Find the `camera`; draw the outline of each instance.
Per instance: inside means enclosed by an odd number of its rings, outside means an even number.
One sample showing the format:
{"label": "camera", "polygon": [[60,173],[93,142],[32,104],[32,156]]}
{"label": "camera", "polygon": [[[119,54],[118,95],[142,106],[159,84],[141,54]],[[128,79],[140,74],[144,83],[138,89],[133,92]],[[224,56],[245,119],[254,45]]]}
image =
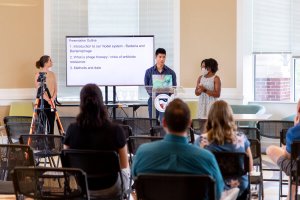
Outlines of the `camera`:
{"label": "camera", "polygon": [[39,72],[39,76],[38,77],[37,82],[45,82],[46,80],[46,74],[48,73],[44,72]]}

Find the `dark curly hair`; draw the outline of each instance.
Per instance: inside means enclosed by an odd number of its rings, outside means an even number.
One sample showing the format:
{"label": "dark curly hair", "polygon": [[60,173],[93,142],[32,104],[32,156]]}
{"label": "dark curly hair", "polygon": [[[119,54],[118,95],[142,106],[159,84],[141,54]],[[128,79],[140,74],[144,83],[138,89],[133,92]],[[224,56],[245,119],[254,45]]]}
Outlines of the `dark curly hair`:
{"label": "dark curly hair", "polygon": [[203,61],[205,63],[205,67],[206,69],[210,69],[213,73],[216,73],[218,70],[218,63],[215,59],[211,58],[207,59],[206,59],[201,62],[202,65]]}

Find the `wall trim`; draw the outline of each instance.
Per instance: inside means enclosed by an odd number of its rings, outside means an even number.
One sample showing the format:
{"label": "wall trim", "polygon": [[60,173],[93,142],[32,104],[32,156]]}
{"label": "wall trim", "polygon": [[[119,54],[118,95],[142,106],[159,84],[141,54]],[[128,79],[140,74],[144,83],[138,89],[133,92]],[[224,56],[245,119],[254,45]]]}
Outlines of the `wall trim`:
{"label": "wall trim", "polygon": [[36,93],[36,89],[34,88],[24,88],[20,89],[16,88],[14,89],[0,89],[0,105],[3,106],[9,105],[12,103],[10,102],[23,101],[34,101],[35,99]]}
{"label": "wall trim", "polygon": [[[36,89],[34,88],[24,88],[22,89],[0,89],[0,106],[10,105],[12,103],[10,102],[23,101],[34,101],[36,96]],[[221,96],[220,99],[222,99],[231,102],[229,101],[234,101],[242,104],[243,96],[236,88],[222,88]],[[190,101],[198,101],[198,97],[194,95],[194,88],[182,88],[178,93],[179,97]]]}

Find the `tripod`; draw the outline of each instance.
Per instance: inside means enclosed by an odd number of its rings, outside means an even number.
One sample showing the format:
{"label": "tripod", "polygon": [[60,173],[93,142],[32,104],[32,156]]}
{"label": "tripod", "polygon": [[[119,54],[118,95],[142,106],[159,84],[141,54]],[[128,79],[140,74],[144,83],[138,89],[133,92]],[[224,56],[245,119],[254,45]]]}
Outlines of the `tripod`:
{"label": "tripod", "polygon": [[[37,91],[36,100],[35,99],[34,109],[30,130],[30,134],[39,134],[43,133],[44,134],[48,134],[48,130],[50,125],[46,114],[45,111],[47,109],[51,109],[52,112],[55,112],[55,114],[57,125],[60,135],[64,135],[65,133],[57,111],[55,107],[54,103],[51,99],[51,96],[46,84],[45,83],[46,76],[45,78],[45,73],[42,72],[41,71],[37,81],[41,83]],[[45,108],[44,97],[45,92],[46,92],[46,94],[50,100],[50,107],[52,108]]]}

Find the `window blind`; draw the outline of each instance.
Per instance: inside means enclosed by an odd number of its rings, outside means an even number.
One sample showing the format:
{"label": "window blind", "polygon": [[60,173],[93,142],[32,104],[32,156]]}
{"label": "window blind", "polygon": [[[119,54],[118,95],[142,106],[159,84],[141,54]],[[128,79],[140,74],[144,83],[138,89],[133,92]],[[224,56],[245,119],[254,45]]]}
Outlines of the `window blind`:
{"label": "window blind", "polygon": [[253,52],[291,52],[291,17],[291,0],[253,0]]}
{"label": "window blind", "polygon": [[292,52],[294,57],[300,57],[300,0],[292,0]]}

